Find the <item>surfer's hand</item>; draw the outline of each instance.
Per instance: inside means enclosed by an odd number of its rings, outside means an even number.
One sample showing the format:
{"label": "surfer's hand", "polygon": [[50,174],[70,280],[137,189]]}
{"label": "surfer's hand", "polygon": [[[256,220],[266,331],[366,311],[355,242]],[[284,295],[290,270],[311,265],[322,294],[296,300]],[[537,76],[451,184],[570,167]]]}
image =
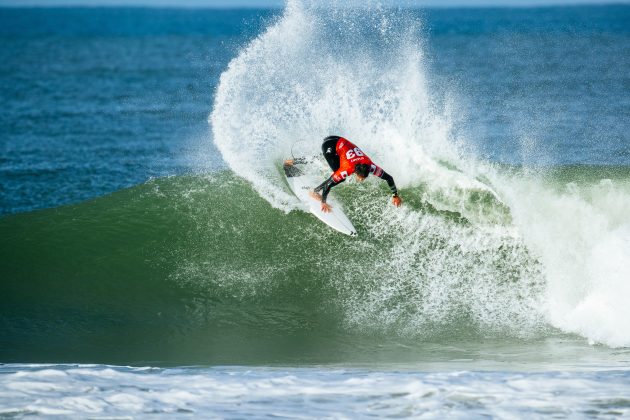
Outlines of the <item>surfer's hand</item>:
{"label": "surfer's hand", "polygon": [[310,191],[309,194],[312,198],[318,201],[322,201],[322,196],[314,191]]}
{"label": "surfer's hand", "polygon": [[[325,213],[329,213],[332,209],[332,206],[324,202],[321,202],[321,211]],[[322,201],[322,197],[321,195],[314,191],[310,191],[309,194],[313,199],[320,201]]]}
{"label": "surfer's hand", "polygon": [[393,204],[397,207],[399,207],[402,203],[402,199],[398,196],[394,196],[392,200]]}
{"label": "surfer's hand", "polygon": [[284,161],[284,165],[287,166],[293,166],[294,164],[294,160],[292,159],[288,159]]}

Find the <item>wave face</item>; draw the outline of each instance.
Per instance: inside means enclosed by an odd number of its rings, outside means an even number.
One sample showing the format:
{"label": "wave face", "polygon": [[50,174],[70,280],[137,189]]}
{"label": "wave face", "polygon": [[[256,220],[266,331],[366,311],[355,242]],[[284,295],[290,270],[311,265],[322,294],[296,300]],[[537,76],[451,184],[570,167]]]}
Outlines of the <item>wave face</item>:
{"label": "wave face", "polygon": [[[543,323],[612,346],[630,346],[630,312],[622,300],[629,295],[630,255],[628,214],[630,207],[627,170],[584,168],[566,172],[574,176],[593,170],[585,183],[540,169],[505,170],[476,159],[459,147],[467,141],[452,128],[456,101],[449,92],[431,92],[425,60],[422,21],[408,12],[371,5],[360,8],[340,8],[335,2],[325,3],[290,0],[282,16],[235,58],[221,78],[211,119],[215,142],[232,171],[249,182],[271,206],[290,212],[297,204],[283,182],[277,165],[297,141],[302,154],[317,154],[322,137],[336,133],[354,140],[377,162],[394,175],[410,205],[398,212],[382,204],[383,199],[367,187],[353,187],[363,195],[355,201],[365,240],[357,252],[374,253],[368,264],[357,264],[340,271],[343,285],[350,283],[346,277],[363,278],[343,301],[351,308],[344,321],[355,326],[377,325],[406,334],[424,334],[439,324],[459,317],[466,329],[532,332]],[[466,220],[468,224],[454,223],[447,215]],[[523,154],[533,140],[524,139]],[[357,287],[370,293],[354,293]]]}
{"label": "wave face", "polygon": [[537,264],[520,242],[490,227],[482,233],[465,221],[429,208],[390,212],[388,203],[377,199],[383,192],[369,186],[363,190],[346,189],[343,199],[361,234],[357,239],[338,234],[303,212],[285,213],[270,206],[244,181],[227,172],[210,178],[182,177],[162,179],[78,205],[7,217],[0,220],[2,237],[0,308],[4,345],[0,347],[1,360],[57,361],[124,363],[176,360],[180,363],[236,363],[308,360],[373,359],[375,345],[399,353],[401,342],[410,347],[429,341],[535,336],[540,334],[538,307],[543,284]]}
{"label": "wave face", "polygon": [[[608,334],[618,307],[606,305],[606,311],[598,312],[597,299],[611,299],[624,268],[623,264],[623,237],[608,236],[595,242],[595,258],[582,264],[607,264],[611,271],[600,273],[607,286],[578,290],[579,278],[567,278],[565,285],[552,282],[546,260],[534,254],[538,231],[563,222],[565,227],[584,221],[547,213],[547,218],[533,223],[526,239],[508,235],[509,227],[475,225],[465,219],[409,199],[406,208],[394,212],[374,184],[338,191],[360,234],[356,239],[340,235],[302,211],[286,213],[270,206],[247,182],[227,171],[211,177],[176,177],[160,179],[77,205],[0,218],[0,323],[1,335],[0,361],[142,364],[218,364],[407,361],[460,358],[460,345],[485,354],[517,344],[516,353],[538,352],[536,343],[559,335],[547,302],[552,298],[568,307],[580,293],[589,297],[574,309],[576,315],[590,311],[590,317],[608,315],[612,323],[600,325],[599,334]],[[546,207],[577,202],[583,209],[583,217],[595,217],[598,206],[609,208],[623,197],[612,187],[587,178],[564,192],[544,197],[544,206],[525,195],[520,199],[532,202],[528,217],[538,216]],[[579,248],[555,249],[544,257],[558,256],[557,268],[570,267],[572,252],[585,252]],[[573,179],[585,169],[577,168],[540,188],[549,192],[566,174]],[[591,272],[578,273],[580,265],[570,271],[587,279]],[[623,340],[624,324],[612,331]],[[421,194],[420,190],[408,189],[407,195]],[[575,323],[564,329],[569,332],[581,324]],[[525,216],[515,212],[515,224]],[[585,194],[594,194],[590,205]],[[536,349],[525,350],[529,341]],[[522,181],[534,190],[536,184]],[[558,353],[563,360],[566,348]]]}

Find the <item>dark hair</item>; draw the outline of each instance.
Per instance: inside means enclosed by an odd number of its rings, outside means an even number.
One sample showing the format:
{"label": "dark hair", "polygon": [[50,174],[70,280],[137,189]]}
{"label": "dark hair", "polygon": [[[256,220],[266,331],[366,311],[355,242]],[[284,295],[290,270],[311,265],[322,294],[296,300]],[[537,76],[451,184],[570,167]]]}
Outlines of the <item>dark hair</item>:
{"label": "dark hair", "polygon": [[364,178],[368,176],[370,172],[370,165],[364,164],[357,164],[355,167],[355,173],[360,176]]}

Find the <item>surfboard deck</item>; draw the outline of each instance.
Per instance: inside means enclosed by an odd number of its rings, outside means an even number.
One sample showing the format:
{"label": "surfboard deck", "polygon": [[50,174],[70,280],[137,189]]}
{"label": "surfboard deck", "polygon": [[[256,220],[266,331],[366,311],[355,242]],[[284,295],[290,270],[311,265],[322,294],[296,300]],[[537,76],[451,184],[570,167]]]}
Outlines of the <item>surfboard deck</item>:
{"label": "surfboard deck", "polygon": [[321,202],[308,195],[314,188],[320,184],[322,180],[314,174],[311,174],[301,169],[296,165],[284,165],[284,170],[288,185],[296,196],[314,216],[332,228],[344,234],[356,237],[357,233],[352,223],[345,214],[340,204],[329,196],[326,202],[332,206],[331,212],[326,213],[321,210]]}

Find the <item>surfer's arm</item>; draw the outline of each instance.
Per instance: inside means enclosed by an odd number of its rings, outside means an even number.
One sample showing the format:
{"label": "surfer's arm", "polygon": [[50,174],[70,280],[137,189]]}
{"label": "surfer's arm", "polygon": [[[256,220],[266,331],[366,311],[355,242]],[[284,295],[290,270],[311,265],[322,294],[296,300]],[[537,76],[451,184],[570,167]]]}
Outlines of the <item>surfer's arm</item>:
{"label": "surfer's arm", "polygon": [[332,176],[331,176],[321,184],[314,189],[314,193],[319,193],[321,190],[321,199],[322,203],[326,203],[326,199],[329,192],[332,187],[343,181],[337,182],[334,180]]}
{"label": "surfer's arm", "polygon": [[393,197],[393,204],[397,207],[402,204],[402,200],[398,195],[398,191],[394,181],[393,177],[383,170],[379,168],[378,175],[376,173],[374,174],[387,182]]}
{"label": "surfer's arm", "polygon": [[398,192],[393,177],[383,170],[382,173],[378,176],[382,179],[386,181],[391,191],[393,196],[398,196]]}

